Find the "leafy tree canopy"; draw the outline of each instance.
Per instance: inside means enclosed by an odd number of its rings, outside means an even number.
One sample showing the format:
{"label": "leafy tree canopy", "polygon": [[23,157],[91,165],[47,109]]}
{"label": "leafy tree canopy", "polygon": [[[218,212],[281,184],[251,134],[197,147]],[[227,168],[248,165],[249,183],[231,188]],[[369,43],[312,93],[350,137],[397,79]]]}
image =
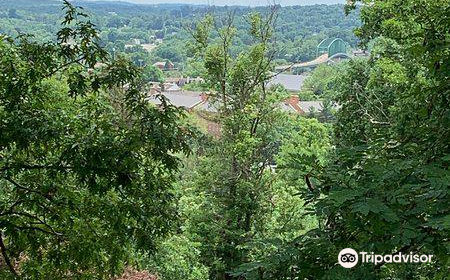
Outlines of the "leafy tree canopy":
{"label": "leafy tree canopy", "polygon": [[[450,249],[448,235],[450,229],[449,186],[450,182],[449,161],[450,157],[449,78],[450,52],[448,47],[450,26],[449,15],[450,4],[449,0],[431,1],[415,1],[382,0],[376,1],[352,1],[362,2],[361,15],[363,26],[356,31],[364,43],[376,40],[370,59],[352,60],[342,69],[333,86],[337,102],[341,106],[334,129],[334,149],[328,164],[323,168],[313,168],[311,175],[312,188],[305,188],[302,195],[310,207],[311,213],[319,218],[319,227],[284,244],[279,244],[277,254],[242,266],[239,272],[249,279],[261,279],[253,276],[255,271],[259,271],[259,277],[270,279],[288,269],[290,273],[279,279],[446,279],[448,275]],[[434,255],[432,263],[422,264],[361,264],[350,270],[336,265],[336,258],[340,250],[349,247],[356,250],[386,254],[408,253]],[[304,172],[308,170],[304,166],[305,160],[298,170]]]}
{"label": "leafy tree canopy", "polygon": [[65,2],[65,18],[56,43],[37,43],[27,36],[21,36],[15,40],[4,36],[0,40],[0,242],[3,263],[8,269],[0,269],[0,278],[7,279],[19,274],[28,279],[101,279],[120,272],[125,263],[134,264],[138,255],[152,252],[157,240],[170,230],[176,216],[171,193],[171,182],[179,161],[174,153],[187,151],[186,139],[188,131],[179,124],[180,112],[169,105],[158,109],[148,104],[142,91],[141,74],[133,64],[121,58],[111,62],[98,42],[98,34],[90,20],[82,11]]}

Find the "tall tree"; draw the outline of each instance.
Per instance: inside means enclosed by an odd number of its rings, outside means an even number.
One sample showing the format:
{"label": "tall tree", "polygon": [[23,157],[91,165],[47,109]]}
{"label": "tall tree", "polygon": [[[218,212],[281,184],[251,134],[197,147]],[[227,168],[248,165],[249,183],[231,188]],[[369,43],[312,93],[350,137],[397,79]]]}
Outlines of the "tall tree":
{"label": "tall tree", "polygon": [[156,240],[169,231],[175,216],[171,192],[171,183],[177,164],[176,152],[187,151],[186,131],[177,123],[181,113],[168,105],[158,110],[147,103],[141,88],[140,72],[131,62],[121,59],[111,62],[107,60],[107,55],[99,46],[97,31],[82,10],[74,7],[66,1],[64,7],[66,14],[56,43],[39,44],[26,35],[15,39],[0,37],[0,245],[1,255],[0,278],[9,279],[19,275],[27,279],[103,279],[119,272],[126,263],[133,264],[135,254],[150,252]]}
{"label": "tall tree", "polygon": [[[272,160],[275,148],[274,134],[281,115],[278,105],[281,94],[266,87],[271,74],[269,72],[274,54],[271,39],[275,17],[275,10],[266,16],[252,14],[248,16],[249,33],[252,37],[252,44],[233,57],[233,43],[236,33],[233,14],[221,21],[209,16],[196,26],[192,34],[195,40],[194,47],[199,57],[203,60],[207,75],[207,79],[213,90],[209,100],[219,113],[218,121],[221,126],[221,136],[216,142],[215,147],[210,150],[207,158],[202,161],[196,184],[200,196],[202,193],[205,199],[201,206],[202,215],[197,216],[194,231],[203,244],[202,254],[205,262],[209,265],[212,279],[234,279],[230,272],[235,267],[248,259],[248,251],[241,246],[251,241],[257,230],[260,215],[268,199],[267,192],[270,188],[271,180],[266,171]],[[210,39],[213,33],[218,35],[218,40]]]}

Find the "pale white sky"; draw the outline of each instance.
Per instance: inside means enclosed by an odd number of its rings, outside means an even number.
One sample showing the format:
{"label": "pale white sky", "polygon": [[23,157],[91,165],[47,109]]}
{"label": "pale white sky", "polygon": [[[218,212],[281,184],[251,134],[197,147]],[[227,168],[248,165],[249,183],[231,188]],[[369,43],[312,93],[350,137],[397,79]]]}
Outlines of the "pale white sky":
{"label": "pale white sky", "polygon": [[[230,5],[253,6],[266,5],[274,2],[274,0],[123,0],[122,1],[137,3],[145,3],[149,4],[160,3],[177,3],[200,4],[225,5]],[[335,4],[339,3],[344,4],[347,0],[275,0],[277,4],[280,4],[284,6],[289,5],[301,5],[324,4]],[[108,1],[115,1],[113,0],[105,0]]]}

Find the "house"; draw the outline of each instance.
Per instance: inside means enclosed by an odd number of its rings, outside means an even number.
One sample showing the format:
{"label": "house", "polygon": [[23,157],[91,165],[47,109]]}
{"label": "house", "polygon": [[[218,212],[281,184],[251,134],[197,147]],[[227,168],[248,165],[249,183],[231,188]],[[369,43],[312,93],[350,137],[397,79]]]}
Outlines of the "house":
{"label": "house", "polygon": [[[169,103],[179,108],[183,108],[189,112],[197,115],[210,134],[217,137],[220,136],[220,125],[215,121],[215,117],[219,111],[216,103],[211,102],[208,94],[203,92],[187,91],[179,90],[181,91],[174,92],[164,91],[158,94],[151,94],[147,100],[156,105],[160,105],[161,101],[158,95],[161,95],[166,98]],[[321,101],[300,101],[298,95],[292,95],[283,102],[279,103],[279,108],[284,111],[291,114],[298,114],[305,115],[312,111],[320,111],[323,106]]]}
{"label": "house", "polygon": [[[197,110],[213,113],[218,113],[218,105],[211,102],[207,93],[201,92],[180,90],[178,91],[166,91],[159,93],[168,99],[171,104],[177,107],[182,107],[188,110],[188,111]],[[323,109],[322,101],[300,101],[298,95],[292,95],[278,106],[285,112],[297,114],[308,114],[311,110],[318,111]],[[154,95],[150,95],[148,99],[151,103],[158,105],[160,103]]]}
{"label": "house", "polygon": [[[165,91],[165,92],[160,93],[169,103],[177,107],[182,108],[191,113],[196,115],[202,127],[203,127],[207,130],[209,134],[214,136],[219,137],[221,133],[221,129],[214,116],[217,112],[217,110],[211,102],[209,102],[209,97],[206,93],[200,92],[191,91],[187,91],[169,92]],[[147,100],[151,103],[158,105],[162,104],[159,95],[160,94],[151,94]]]}
{"label": "house", "polygon": [[300,75],[282,74],[278,74],[273,76],[271,80],[268,82],[268,86],[278,85],[282,85],[285,89],[292,93],[298,93],[301,89],[303,85],[304,82],[308,76],[306,75]]}
{"label": "house", "polygon": [[[166,91],[159,93],[163,96],[169,101],[169,103],[177,107],[185,109],[189,111],[193,110],[194,108],[202,103],[201,93],[197,92],[185,91],[181,92],[168,92]],[[155,95],[150,95],[147,100],[151,103],[156,105],[160,105],[161,101],[159,98],[159,94]]]}
{"label": "house", "polygon": [[165,62],[156,62],[152,65],[160,69],[161,70],[163,70],[165,66]]}
{"label": "house", "polygon": [[303,115],[313,111],[317,112],[322,110],[323,109],[323,105],[322,101],[300,101],[298,95],[292,95],[282,103],[280,103],[280,108],[285,111],[289,113],[294,113]]}
{"label": "house", "polygon": [[310,112],[313,111],[317,112],[322,110],[323,109],[323,105],[322,101],[301,101],[297,104],[300,108],[301,109],[300,114],[305,114]]}
{"label": "house", "polygon": [[290,97],[280,104],[280,108],[284,111],[290,113],[302,113],[302,111],[299,105],[299,99],[298,95],[291,95]]}
{"label": "house", "polygon": [[162,62],[164,61],[160,61],[153,64],[153,65],[161,70],[166,71],[171,71],[175,69],[174,66],[174,64],[172,62],[168,61]]}

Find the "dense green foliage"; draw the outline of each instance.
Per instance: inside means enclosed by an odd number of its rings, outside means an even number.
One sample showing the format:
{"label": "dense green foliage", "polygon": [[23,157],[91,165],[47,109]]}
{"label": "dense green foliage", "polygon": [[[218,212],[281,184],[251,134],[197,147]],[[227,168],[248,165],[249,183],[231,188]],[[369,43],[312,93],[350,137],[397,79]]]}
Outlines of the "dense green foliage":
{"label": "dense green foliage", "polygon": [[143,71],[143,81],[146,82],[163,82],[164,80],[164,75],[162,71],[158,68],[152,65],[147,65],[143,68],[142,73]]}
{"label": "dense green foliage", "polygon": [[[0,35],[0,56],[0,279],[108,279],[122,272],[125,266],[147,269],[161,279],[221,280],[242,279],[347,279],[448,279],[450,268],[450,170],[450,0],[374,0],[348,1],[346,19],[343,5],[326,6],[237,8],[178,5],[143,6],[121,3],[84,2],[93,17],[67,3],[62,27],[53,23],[61,14],[59,2],[48,1],[4,0],[0,4]],[[362,22],[355,32],[363,46],[371,45],[371,56],[317,67],[306,80],[299,99],[324,100],[322,110],[299,116],[282,111],[288,92],[281,87],[267,87],[275,64],[314,58],[316,45],[322,38],[340,36],[354,47],[357,40],[350,32]],[[185,88],[208,91],[210,112],[191,111],[188,117],[162,99],[159,108],[147,103],[148,82],[162,82],[166,76],[183,74],[203,78],[207,82],[189,84]],[[337,263],[338,252],[347,248],[379,254],[433,254],[431,263],[360,263],[348,270]],[[172,60],[179,69],[168,74],[151,65],[156,61]],[[221,131],[211,136],[200,128],[204,123],[217,125]],[[150,44],[162,39],[150,53],[133,39]],[[14,37],[19,30],[41,35]],[[98,34],[93,22],[103,30]]]}
{"label": "dense green foliage", "polygon": [[318,99],[335,100],[335,95],[334,91],[335,87],[336,79],[342,72],[342,69],[346,62],[330,65],[324,64],[320,65],[314,69],[305,81],[299,94],[300,100],[313,100]]}
{"label": "dense green foliage", "polygon": [[[279,253],[242,267],[238,271],[251,279],[448,279],[450,247],[449,246],[450,218],[449,182],[450,97],[449,78],[450,52],[448,47],[450,35],[449,1],[391,1],[377,1],[361,8],[363,25],[357,32],[365,42],[377,38],[370,60],[353,60],[343,67],[333,86],[337,102],[341,105],[334,128],[334,150],[327,166],[313,168],[309,188],[304,188],[301,195],[309,204],[309,212],[319,219],[320,227],[279,246]],[[349,247],[359,251],[375,252],[379,254],[414,253],[434,255],[433,262],[428,264],[363,264],[349,270],[336,265],[336,257],[340,250]],[[255,277],[252,273],[257,270],[263,276]],[[299,167],[299,171],[307,171],[306,167]]]}
{"label": "dense green foliage", "polygon": [[[3,36],[0,40],[0,241],[2,257],[1,280],[19,273],[29,279],[101,279],[120,272],[125,264],[136,262],[136,255],[153,251],[157,241],[171,229],[176,216],[171,188],[178,160],[172,153],[187,151],[186,135],[179,123],[180,112],[171,107],[159,110],[150,106],[145,100],[138,70],[132,63],[122,59],[107,61],[105,52],[99,47],[97,34],[88,18],[66,2],[64,27],[58,34],[58,42],[53,44],[42,44],[31,42],[27,36],[15,40]],[[104,66],[97,66],[99,61],[104,62]]]}

